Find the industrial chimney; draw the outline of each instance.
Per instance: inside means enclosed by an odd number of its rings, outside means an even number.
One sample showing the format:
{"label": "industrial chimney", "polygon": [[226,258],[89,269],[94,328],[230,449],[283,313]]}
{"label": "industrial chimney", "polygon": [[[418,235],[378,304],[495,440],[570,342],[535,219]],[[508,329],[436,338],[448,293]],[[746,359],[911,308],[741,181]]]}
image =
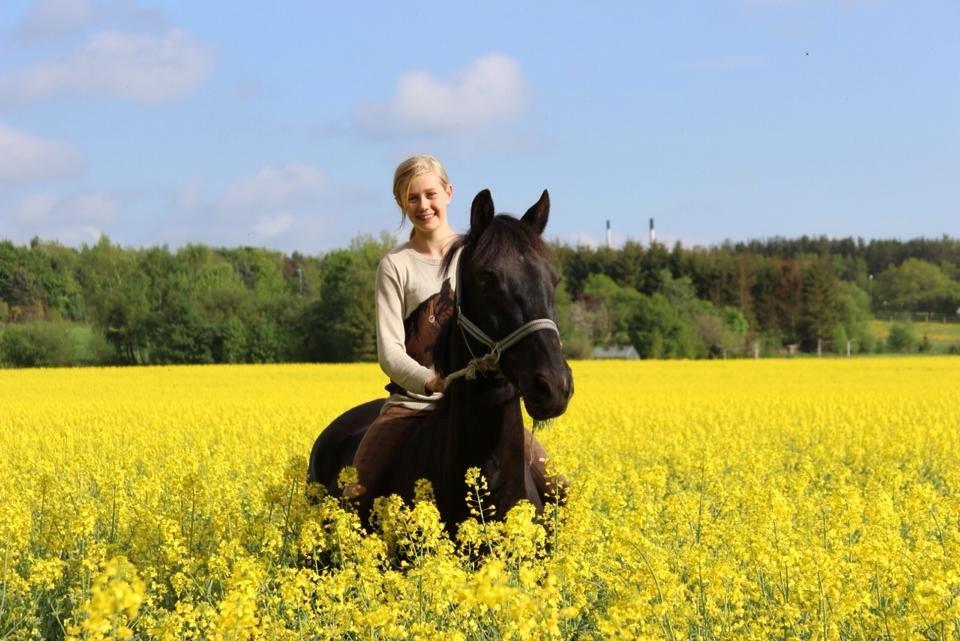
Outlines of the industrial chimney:
{"label": "industrial chimney", "polygon": [[649,237],[651,247],[656,241],[656,234],[654,224],[654,219],[650,217],[649,222]]}
{"label": "industrial chimney", "polygon": [[606,244],[607,248],[611,248],[612,244],[612,237],[611,224],[609,218],[606,222]]}

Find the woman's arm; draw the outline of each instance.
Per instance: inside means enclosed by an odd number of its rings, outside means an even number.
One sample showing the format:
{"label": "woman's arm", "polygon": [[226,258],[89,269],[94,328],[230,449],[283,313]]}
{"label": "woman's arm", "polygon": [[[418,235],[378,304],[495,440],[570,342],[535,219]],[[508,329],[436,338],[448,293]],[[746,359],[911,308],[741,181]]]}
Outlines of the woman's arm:
{"label": "woman's arm", "polygon": [[[395,382],[407,390],[419,394],[428,394],[437,390],[434,371],[422,365],[407,354],[405,346],[403,287],[396,266],[386,257],[379,262],[376,280],[376,315],[378,360],[383,371]],[[427,381],[431,382],[432,390],[427,389]]]}

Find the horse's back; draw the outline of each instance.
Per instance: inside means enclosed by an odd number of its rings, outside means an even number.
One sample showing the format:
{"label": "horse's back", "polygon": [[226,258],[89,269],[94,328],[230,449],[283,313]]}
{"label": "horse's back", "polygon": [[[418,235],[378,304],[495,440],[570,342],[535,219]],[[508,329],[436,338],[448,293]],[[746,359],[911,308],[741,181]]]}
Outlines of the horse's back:
{"label": "horse's back", "polygon": [[386,400],[382,398],[370,401],[354,407],[340,415],[323,430],[314,443],[309,461],[308,480],[325,486],[330,493],[338,494],[337,480],[341,469],[352,464],[354,456],[359,444],[370,425],[379,414]]}

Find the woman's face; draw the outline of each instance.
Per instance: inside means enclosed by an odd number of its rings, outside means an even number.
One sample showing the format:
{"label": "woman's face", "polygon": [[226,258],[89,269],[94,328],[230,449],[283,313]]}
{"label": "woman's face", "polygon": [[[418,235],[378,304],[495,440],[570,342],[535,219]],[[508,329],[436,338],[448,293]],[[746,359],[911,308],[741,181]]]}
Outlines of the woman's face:
{"label": "woman's face", "polygon": [[433,173],[427,173],[414,177],[409,184],[407,198],[404,206],[404,210],[414,227],[417,234],[430,234],[436,231],[447,227],[447,208],[452,196],[452,187],[448,185],[445,188],[439,176]]}

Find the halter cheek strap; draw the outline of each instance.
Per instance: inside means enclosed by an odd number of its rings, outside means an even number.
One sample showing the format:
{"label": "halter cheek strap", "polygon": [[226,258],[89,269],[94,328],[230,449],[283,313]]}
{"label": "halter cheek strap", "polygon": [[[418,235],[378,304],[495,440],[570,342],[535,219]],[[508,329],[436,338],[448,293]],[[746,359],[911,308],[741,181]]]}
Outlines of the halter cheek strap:
{"label": "halter cheek strap", "polygon": [[[468,350],[472,357],[466,367],[449,375],[445,379],[445,384],[462,376],[470,380],[475,379],[478,373],[499,370],[499,362],[501,354],[527,336],[537,331],[546,330],[555,331],[559,337],[559,329],[555,322],[548,318],[535,319],[524,324],[499,341],[493,339],[463,314],[461,307],[461,276],[460,264],[458,259],[457,272],[457,280],[455,291],[457,322]],[[478,357],[473,351],[467,338],[468,334],[488,347],[489,351],[485,354]]]}

